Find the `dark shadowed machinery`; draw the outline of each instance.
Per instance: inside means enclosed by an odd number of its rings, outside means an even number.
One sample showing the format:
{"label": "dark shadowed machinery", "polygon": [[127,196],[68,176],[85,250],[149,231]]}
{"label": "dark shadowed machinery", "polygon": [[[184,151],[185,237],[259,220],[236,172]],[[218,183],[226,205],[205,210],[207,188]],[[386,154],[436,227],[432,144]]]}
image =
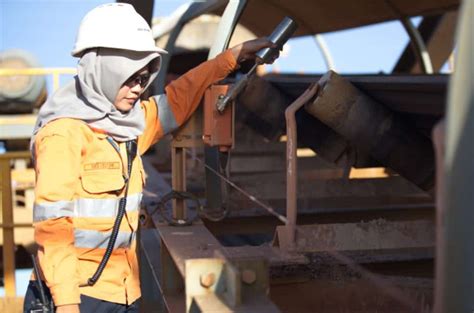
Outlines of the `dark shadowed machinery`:
{"label": "dark shadowed machinery", "polygon": [[[204,14],[219,15],[215,37],[209,45],[208,59],[228,47],[236,25],[243,26],[256,36],[269,36],[286,16],[299,25],[293,36],[311,36],[393,20],[400,20],[410,40],[390,74],[341,75],[332,70],[319,74],[253,74],[252,64],[244,64],[237,74],[210,88],[203,98],[203,109],[171,137],[171,161],[167,163],[157,159],[162,147],[145,158],[148,169],[148,191],[142,211],[141,255],[145,312],[432,312],[455,312],[451,308],[468,308],[473,303],[469,297],[450,298],[434,284],[447,275],[441,267],[435,268],[435,256],[447,259],[438,237],[448,236],[449,230],[437,228],[435,201],[441,192],[435,188],[437,175],[432,130],[445,115],[450,74],[441,74],[442,66],[452,58],[456,25],[461,7],[458,0],[416,1],[315,1],[196,1],[154,28],[158,40],[171,54],[163,59],[163,70],[154,91],[162,91],[168,78],[196,65],[206,50],[185,51],[176,44],[181,32],[189,22]],[[416,27],[409,18],[415,16],[423,17]],[[464,267],[467,276],[472,278],[472,269]]]}

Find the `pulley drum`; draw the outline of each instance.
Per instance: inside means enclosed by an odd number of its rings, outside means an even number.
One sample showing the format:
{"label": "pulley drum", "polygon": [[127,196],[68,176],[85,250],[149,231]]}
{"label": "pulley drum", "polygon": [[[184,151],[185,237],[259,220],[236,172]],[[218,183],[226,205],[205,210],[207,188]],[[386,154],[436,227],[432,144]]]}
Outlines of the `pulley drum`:
{"label": "pulley drum", "polygon": [[[47,93],[46,88],[46,78],[42,75],[0,75],[0,114],[8,114],[31,113],[35,107],[40,106],[46,98]],[[0,69],[18,69],[35,68],[40,67],[38,62],[32,54],[26,51],[17,49],[0,51]]]}

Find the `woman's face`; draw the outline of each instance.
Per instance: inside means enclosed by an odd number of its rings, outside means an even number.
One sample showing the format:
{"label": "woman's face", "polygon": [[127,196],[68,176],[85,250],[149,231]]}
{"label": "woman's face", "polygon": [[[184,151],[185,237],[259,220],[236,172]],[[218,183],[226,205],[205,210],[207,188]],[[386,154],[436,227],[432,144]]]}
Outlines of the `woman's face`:
{"label": "woman's face", "polygon": [[115,100],[114,105],[119,112],[125,113],[129,112],[137,101],[147,85],[150,78],[150,74],[148,68],[143,68],[133,75],[123,84],[119,90]]}

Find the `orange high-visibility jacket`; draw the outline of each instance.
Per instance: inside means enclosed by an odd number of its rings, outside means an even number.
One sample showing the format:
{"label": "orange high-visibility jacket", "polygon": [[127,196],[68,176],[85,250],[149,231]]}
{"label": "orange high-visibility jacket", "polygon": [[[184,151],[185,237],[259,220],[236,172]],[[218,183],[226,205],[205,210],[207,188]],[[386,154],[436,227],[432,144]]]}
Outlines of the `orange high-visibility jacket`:
{"label": "orange high-visibility jacket", "polygon": [[34,215],[35,239],[39,246],[38,257],[43,278],[50,290],[56,306],[80,303],[80,294],[116,303],[130,304],[140,297],[139,272],[135,248],[139,209],[144,181],[144,172],[140,155],[164,135],[181,125],[196,109],[205,90],[209,85],[226,77],[236,67],[236,60],[229,50],[188,72],[167,86],[165,95],[153,96],[147,101],[142,101],[141,105],[145,113],[146,125],[145,132],[138,140],[139,155],[135,158],[130,179],[125,216],[122,221],[113,252],[102,275],[93,287],[81,287],[94,273],[104,254],[118,209],[118,203],[124,192],[127,156],[124,143],[115,142],[113,146],[107,135],[89,127],[84,121],[68,118],[62,118],[51,122],[41,129],[35,140],[36,176]]}

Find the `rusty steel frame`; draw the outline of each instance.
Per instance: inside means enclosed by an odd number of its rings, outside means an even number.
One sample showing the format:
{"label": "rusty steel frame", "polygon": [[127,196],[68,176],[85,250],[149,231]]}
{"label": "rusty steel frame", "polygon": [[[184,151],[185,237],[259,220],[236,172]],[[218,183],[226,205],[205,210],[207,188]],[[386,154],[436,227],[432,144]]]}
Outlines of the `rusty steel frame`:
{"label": "rusty steel frame", "polygon": [[319,88],[318,84],[313,84],[295,101],[285,110],[285,114],[287,126],[286,161],[287,159],[287,216],[286,227],[288,239],[291,248],[295,241],[295,231],[297,219],[297,179],[298,175],[297,170],[297,130],[295,116],[296,111],[302,107],[307,102],[316,95]]}
{"label": "rusty steel frame", "polygon": [[[169,312],[182,312],[185,306],[187,312],[213,312],[217,309],[221,312],[279,312],[275,305],[265,296],[268,288],[268,268],[264,260],[265,256],[255,249],[235,248],[224,248],[202,223],[195,223],[194,225],[183,227],[178,227],[160,224],[155,225],[161,242],[161,267],[159,283],[165,304]],[[276,263],[285,262],[285,257],[276,255],[272,260]],[[247,288],[255,288],[257,287],[259,297],[254,297],[254,292],[249,292]],[[289,257],[289,260],[299,261],[295,258]]]}
{"label": "rusty steel frame", "polygon": [[[229,249],[222,247],[215,237],[201,224],[180,228],[159,224],[157,228],[161,239],[162,269],[162,276],[160,280],[162,284],[163,295],[169,311],[179,307],[185,302],[186,296],[190,297],[192,292],[187,290],[189,286],[187,279],[193,279],[192,283],[197,284],[197,289],[208,288],[216,283],[216,275],[207,273],[197,265],[204,260],[223,272],[227,263],[229,268],[235,267],[229,262],[216,255],[216,250],[222,252],[225,259]],[[296,202],[296,185],[297,175],[296,152],[297,139],[294,118],[295,111],[312,97],[305,92],[294,104],[296,105],[288,111],[287,121],[292,118],[293,124],[288,126],[289,129],[293,127],[294,131],[288,130],[288,149],[287,160],[288,164],[287,207],[287,213],[288,221],[285,227],[285,233],[290,239],[290,245],[295,245],[295,240],[297,211]],[[226,310],[229,306],[219,306],[223,299],[213,292],[193,295],[194,300],[188,299],[188,311],[205,312],[209,309],[218,307]],[[175,175],[175,170],[173,174],[174,182],[186,180],[184,164]],[[233,292],[238,293],[237,272],[231,269],[230,279],[232,283],[230,288],[234,288]],[[184,148],[179,147],[180,151],[173,151],[175,161],[183,163]],[[241,250],[251,254],[252,249],[239,247]],[[235,296],[231,302],[236,305],[238,301]],[[256,307],[252,308],[245,312],[254,312]],[[181,210],[174,210],[174,214],[178,214]],[[173,187],[181,184],[173,183]],[[190,271],[196,271],[191,276]],[[234,5],[238,1],[231,1]],[[309,98],[303,102],[305,96]],[[192,307],[193,300],[196,306]],[[291,180],[294,184],[290,185]],[[292,137],[290,141],[290,132]],[[295,103],[299,101],[303,103]]]}
{"label": "rusty steel frame", "polygon": [[336,252],[349,256],[359,263],[387,261],[425,259],[433,257],[435,233],[434,221],[430,220],[396,221],[389,221],[382,219],[378,219],[368,222],[300,225],[295,228],[295,242],[289,242],[284,234],[283,226],[277,226],[278,244],[282,249],[286,249],[290,246],[296,252],[305,254],[310,253],[322,254]]}
{"label": "rusty steel frame", "polygon": [[31,225],[24,224],[18,225],[14,224],[11,176],[11,161],[15,159],[26,159],[30,158],[29,152],[9,152],[4,154],[0,154],[0,199],[0,208],[2,220],[1,225],[3,232],[3,267],[4,277],[5,295],[8,297],[14,297],[16,294],[15,267],[15,251],[14,228],[18,226],[29,226]]}
{"label": "rusty steel frame", "polygon": [[[186,152],[184,147],[172,147],[172,187],[174,191],[186,191]],[[175,220],[186,220],[186,204],[183,198],[173,199],[173,207],[172,218]]]}

